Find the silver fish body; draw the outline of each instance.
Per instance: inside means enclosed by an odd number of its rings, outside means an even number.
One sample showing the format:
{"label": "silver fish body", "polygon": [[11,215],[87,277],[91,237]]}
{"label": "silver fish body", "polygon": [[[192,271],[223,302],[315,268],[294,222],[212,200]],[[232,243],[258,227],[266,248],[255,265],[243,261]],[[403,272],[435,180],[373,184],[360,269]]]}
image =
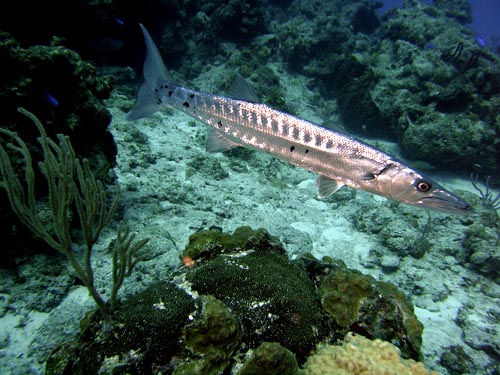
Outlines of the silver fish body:
{"label": "silver fish body", "polygon": [[136,119],[157,111],[163,106],[176,108],[206,124],[211,128],[207,141],[207,150],[212,151],[223,151],[240,145],[263,151],[290,163],[318,174],[319,197],[326,197],[344,185],[370,192],[405,203],[452,213],[471,213],[470,206],[463,200],[445,189],[435,182],[383,152],[351,137],[256,102],[257,98],[251,89],[242,78],[238,76],[229,91],[232,97],[220,96],[189,89],[175,84],[169,81],[166,69],[158,51],[146,29],[141,25],[145,38],[147,53],[144,66],[145,83],[140,88],[136,104],[129,115],[129,119]]}

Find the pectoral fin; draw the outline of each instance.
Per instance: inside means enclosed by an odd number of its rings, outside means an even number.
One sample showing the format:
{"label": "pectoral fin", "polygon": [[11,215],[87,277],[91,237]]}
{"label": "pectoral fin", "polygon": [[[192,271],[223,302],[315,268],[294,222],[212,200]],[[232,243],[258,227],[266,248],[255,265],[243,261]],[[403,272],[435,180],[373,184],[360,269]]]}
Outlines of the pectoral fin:
{"label": "pectoral fin", "polygon": [[344,184],[336,180],[326,177],[322,175],[319,175],[317,180],[318,192],[318,198],[321,199],[327,198],[329,196],[333,194],[343,186],[344,186]]}

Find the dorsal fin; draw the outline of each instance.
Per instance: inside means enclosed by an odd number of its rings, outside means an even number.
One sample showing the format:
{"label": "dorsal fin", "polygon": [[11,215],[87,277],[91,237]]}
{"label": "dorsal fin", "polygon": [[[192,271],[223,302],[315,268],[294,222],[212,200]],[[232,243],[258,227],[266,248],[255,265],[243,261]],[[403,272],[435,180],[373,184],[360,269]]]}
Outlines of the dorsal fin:
{"label": "dorsal fin", "polygon": [[254,91],[243,77],[237,72],[233,81],[227,91],[227,96],[228,96],[234,99],[248,101],[248,102],[259,103],[260,101],[258,97]]}

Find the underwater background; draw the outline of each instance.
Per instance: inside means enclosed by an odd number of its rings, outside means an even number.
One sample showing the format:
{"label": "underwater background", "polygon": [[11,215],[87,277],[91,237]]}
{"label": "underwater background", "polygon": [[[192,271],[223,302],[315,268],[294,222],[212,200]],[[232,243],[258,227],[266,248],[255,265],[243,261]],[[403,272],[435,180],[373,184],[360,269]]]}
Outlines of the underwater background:
{"label": "underwater background", "polygon": [[[421,374],[499,374],[500,351],[500,196],[497,189],[500,181],[500,31],[495,29],[499,6],[490,1],[303,1],[297,0],[193,1],[74,1],[22,1],[6,4],[0,15],[1,176],[0,185],[0,374],[293,374],[368,373]],[[343,188],[326,201],[316,199],[316,175],[247,148],[212,154],[205,152],[206,127],[181,113],[167,108],[137,122],[126,120],[141,84],[145,49],[139,22],[146,26],[158,46],[173,80],[187,87],[223,95],[237,71],[248,80],[263,103],[321,125],[346,132],[394,156],[429,175],[473,206],[475,214],[462,216],[431,212],[349,188]]]}

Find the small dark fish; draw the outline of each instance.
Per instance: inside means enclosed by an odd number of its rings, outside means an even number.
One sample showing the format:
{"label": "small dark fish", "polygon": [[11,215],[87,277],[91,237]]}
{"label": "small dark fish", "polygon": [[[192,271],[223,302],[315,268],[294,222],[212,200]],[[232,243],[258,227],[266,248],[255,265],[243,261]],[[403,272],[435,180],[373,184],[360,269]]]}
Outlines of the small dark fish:
{"label": "small dark fish", "polygon": [[58,107],[59,105],[59,101],[53,95],[46,91],[44,92],[44,96],[47,101],[50,105],[54,107]]}
{"label": "small dark fish", "polygon": [[121,19],[117,17],[115,17],[113,18],[115,22],[121,26],[125,26],[125,22]]}
{"label": "small dark fish", "polygon": [[487,45],[485,40],[484,39],[484,38],[479,35],[476,35],[475,38],[476,42],[479,46],[483,48]]}

